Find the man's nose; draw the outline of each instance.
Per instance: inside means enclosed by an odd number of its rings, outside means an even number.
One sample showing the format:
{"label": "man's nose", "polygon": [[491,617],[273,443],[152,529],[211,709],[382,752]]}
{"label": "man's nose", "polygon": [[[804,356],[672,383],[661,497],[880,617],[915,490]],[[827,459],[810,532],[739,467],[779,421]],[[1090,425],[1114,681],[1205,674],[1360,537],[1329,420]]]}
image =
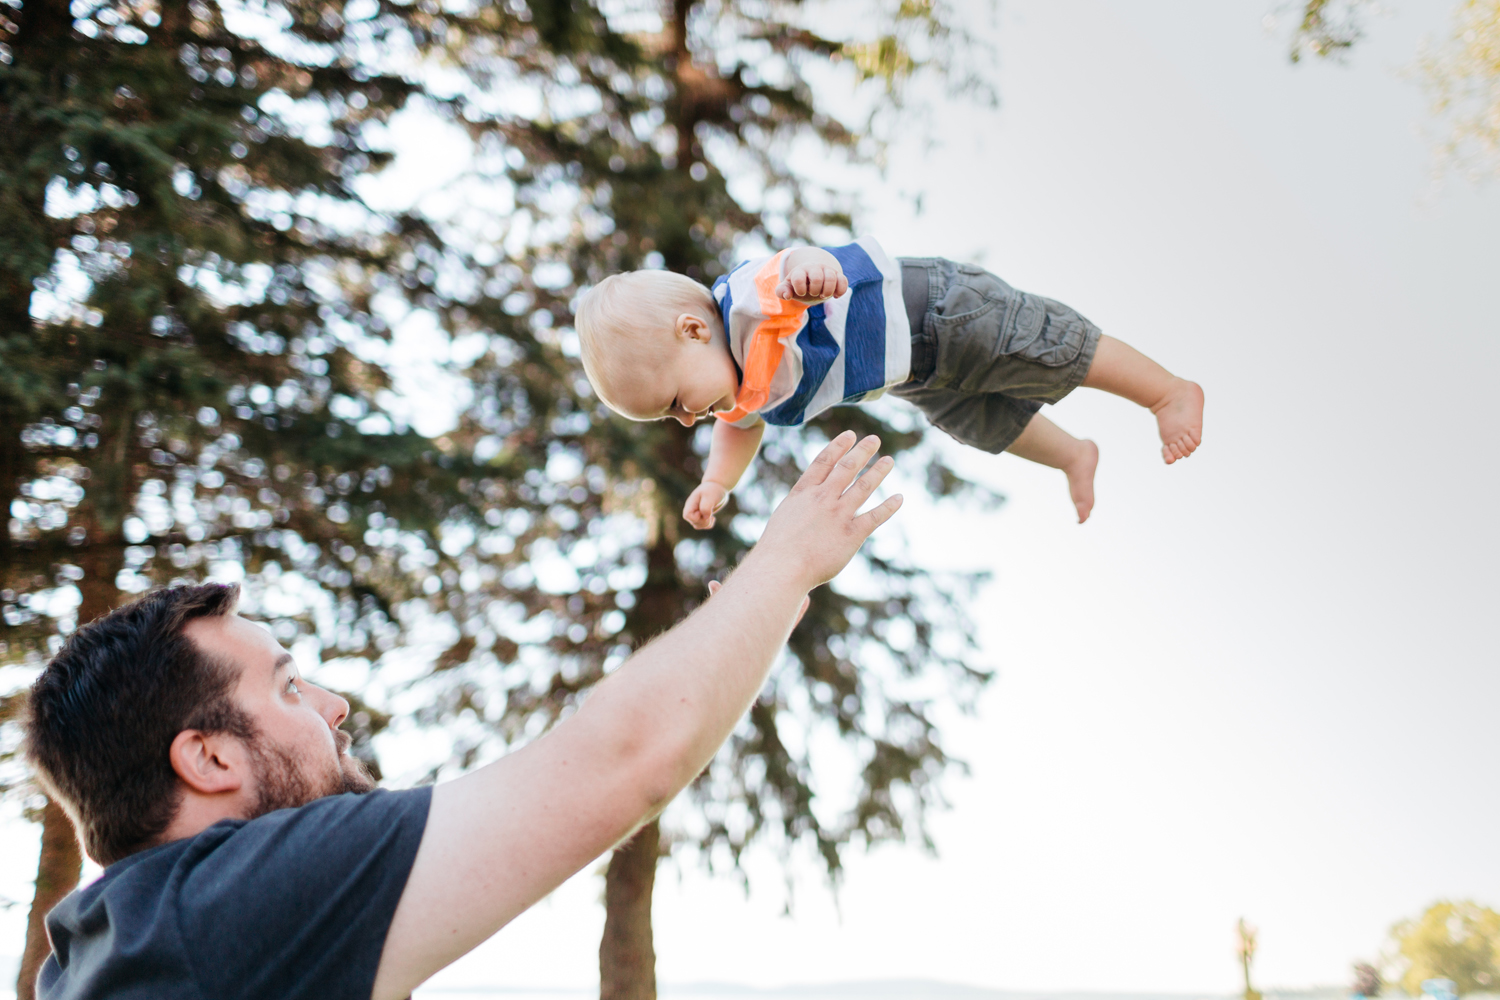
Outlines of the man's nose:
{"label": "man's nose", "polygon": [[323,716],[331,729],[336,729],[347,718],[350,708],[348,701],[341,696],[316,685],[308,685],[317,693],[319,714]]}
{"label": "man's nose", "polygon": [[677,415],[676,418],[681,425],[685,427],[692,427],[697,419],[697,415],[692,413],[685,412]]}

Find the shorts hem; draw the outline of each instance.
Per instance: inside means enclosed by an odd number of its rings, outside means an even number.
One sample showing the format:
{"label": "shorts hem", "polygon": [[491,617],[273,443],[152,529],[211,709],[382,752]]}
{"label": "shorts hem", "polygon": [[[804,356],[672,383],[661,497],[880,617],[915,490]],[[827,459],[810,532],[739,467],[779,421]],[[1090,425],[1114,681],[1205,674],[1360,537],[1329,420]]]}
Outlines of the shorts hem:
{"label": "shorts hem", "polygon": [[1077,356],[1068,365],[1069,371],[1067,379],[1059,386],[1054,398],[1043,400],[1049,404],[1056,403],[1068,395],[1082,384],[1091,368],[1102,333],[1102,329],[1088,322],[1084,342]]}

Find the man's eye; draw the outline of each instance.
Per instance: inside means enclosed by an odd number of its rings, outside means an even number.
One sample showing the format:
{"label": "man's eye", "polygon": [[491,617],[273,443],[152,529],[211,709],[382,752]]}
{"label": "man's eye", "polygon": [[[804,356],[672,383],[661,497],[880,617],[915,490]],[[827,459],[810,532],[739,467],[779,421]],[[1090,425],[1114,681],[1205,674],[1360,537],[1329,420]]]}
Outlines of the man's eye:
{"label": "man's eye", "polygon": [[300,691],[296,683],[296,678],[289,678],[286,688],[288,693],[298,694]]}

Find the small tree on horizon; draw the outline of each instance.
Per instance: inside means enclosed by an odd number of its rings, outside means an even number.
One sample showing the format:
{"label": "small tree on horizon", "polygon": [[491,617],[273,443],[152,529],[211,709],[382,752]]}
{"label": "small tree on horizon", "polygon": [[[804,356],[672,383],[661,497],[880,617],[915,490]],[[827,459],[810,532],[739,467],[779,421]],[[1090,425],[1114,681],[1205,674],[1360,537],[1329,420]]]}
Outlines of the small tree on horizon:
{"label": "small tree on horizon", "polygon": [[1401,969],[1400,986],[1410,996],[1421,996],[1423,981],[1437,977],[1453,980],[1457,995],[1494,992],[1500,985],[1500,912],[1470,900],[1436,902],[1419,916],[1396,924],[1391,931]]}
{"label": "small tree on horizon", "polygon": [[1384,981],[1379,971],[1374,965],[1364,962],[1354,963],[1353,969],[1354,979],[1350,989],[1351,995],[1358,997],[1379,997],[1384,987]]}
{"label": "small tree on horizon", "polygon": [[1244,987],[1242,995],[1243,1000],[1262,1000],[1262,994],[1252,986],[1251,969],[1258,945],[1258,930],[1241,917],[1236,924],[1236,954],[1240,961],[1242,968]]}

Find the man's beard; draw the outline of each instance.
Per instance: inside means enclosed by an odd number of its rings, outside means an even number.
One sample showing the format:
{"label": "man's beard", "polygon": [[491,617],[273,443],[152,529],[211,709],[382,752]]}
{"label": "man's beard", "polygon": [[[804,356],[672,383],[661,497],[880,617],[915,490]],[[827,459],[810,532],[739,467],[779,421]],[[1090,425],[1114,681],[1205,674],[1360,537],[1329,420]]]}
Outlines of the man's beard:
{"label": "man's beard", "polygon": [[248,818],[252,819],[276,810],[301,806],[323,797],[347,793],[364,794],[374,790],[376,786],[362,762],[347,753],[352,739],[345,731],[334,730],[338,765],[314,779],[299,768],[296,756],[258,734],[248,743],[257,785],[256,801]]}

